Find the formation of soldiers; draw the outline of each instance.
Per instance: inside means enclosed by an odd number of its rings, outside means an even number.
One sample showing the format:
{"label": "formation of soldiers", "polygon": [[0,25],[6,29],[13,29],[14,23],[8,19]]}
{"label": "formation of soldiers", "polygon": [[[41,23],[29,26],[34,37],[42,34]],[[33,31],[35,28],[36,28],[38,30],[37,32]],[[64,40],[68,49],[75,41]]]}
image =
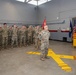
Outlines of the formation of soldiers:
{"label": "formation of soldiers", "polygon": [[1,27],[0,25],[0,49],[4,49],[8,48],[12,47],[10,48],[17,47],[28,46],[32,44],[34,44],[35,48],[38,49],[40,48],[40,41],[38,37],[40,32],[42,31],[42,28],[40,26],[36,26],[34,27],[30,25],[31,26],[27,27],[24,25],[20,27],[18,27],[18,26],[14,24],[13,26],[9,26],[8,28],[8,26],[5,22]]}
{"label": "formation of soldiers", "polygon": [[48,30],[48,26],[46,26],[48,25],[44,26],[44,30],[42,27],[38,26],[32,27],[34,26],[29,25],[31,26],[27,27],[24,25],[20,27],[18,27],[18,26],[14,24],[13,26],[9,26],[9,28],[5,22],[2,27],[1,25],[0,28],[0,50],[3,49],[17,47],[28,46],[33,44],[37,51],[39,48],[41,51],[40,60],[44,61],[46,57],[47,59],[48,57],[47,56],[48,52],[49,40],[50,34]]}

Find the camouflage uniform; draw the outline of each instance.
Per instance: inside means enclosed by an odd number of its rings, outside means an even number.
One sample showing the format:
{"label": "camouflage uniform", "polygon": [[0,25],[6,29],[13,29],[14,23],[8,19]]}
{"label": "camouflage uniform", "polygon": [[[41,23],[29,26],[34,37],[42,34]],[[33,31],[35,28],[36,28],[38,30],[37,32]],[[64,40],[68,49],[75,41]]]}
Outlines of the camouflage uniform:
{"label": "camouflage uniform", "polygon": [[24,29],[26,30],[25,33],[25,39],[26,37],[25,41],[26,45],[30,44],[28,42],[28,28]]}
{"label": "camouflage uniform", "polygon": [[38,31],[39,32],[37,28],[35,28],[35,32],[34,36],[35,40],[35,48],[38,49],[38,33],[39,35]]}
{"label": "camouflage uniform", "polygon": [[20,36],[21,38],[20,33],[20,28],[18,28],[17,38],[18,40],[18,45],[20,45]]}
{"label": "camouflage uniform", "polygon": [[[38,49],[39,49],[41,45],[41,41],[38,36]],[[39,29],[39,33],[43,30],[42,29],[41,26]],[[39,36],[39,34],[37,35]]]}
{"label": "camouflage uniform", "polygon": [[3,48],[7,48],[8,42],[8,30],[7,26],[5,27],[3,27],[2,30],[3,30],[2,33],[2,44]]}
{"label": "camouflage uniform", "polygon": [[15,43],[17,47],[18,45],[18,37],[17,39],[18,29],[14,27],[13,26],[12,33],[12,47],[13,47]]}
{"label": "camouflage uniform", "polygon": [[20,31],[20,46],[22,46],[22,43],[25,47],[26,39],[26,35],[25,31],[26,33],[25,27],[23,30],[23,27]]}
{"label": "camouflage uniform", "polygon": [[2,27],[0,27],[0,50],[2,47]]}
{"label": "camouflage uniform", "polygon": [[34,39],[35,31],[34,27],[33,26],[32,35],[32,44],[36,43],[35,42],[35,37]]}
{"label": "camouflage uniform", "polygon": [[12,29],[11,27],[8,31],[8,45],[11,45],[12,41]]}
{"label": "camouflage uniform", "polygon": [[39,39],[39,37],[38,37],[40,32],[42,31],[41,28],[37,28],[39,29],[35,28],[35,36],[34,34],[35,40],[35,48],[38,50],[40,48],[41,42]]}
{"label": "camouflage uniform", "polygon": [[32,44],[32,28],[33,27],[29,26],[28,31],[28,43],[29,45]]}
{"label": "camouflage uniform", "polygon": [[43,30],[42,30],[39,36],[39,38],[41,41],[41,58],[43,58],[47,57],[48,52],[49,40],[50,35],[49,31]]}

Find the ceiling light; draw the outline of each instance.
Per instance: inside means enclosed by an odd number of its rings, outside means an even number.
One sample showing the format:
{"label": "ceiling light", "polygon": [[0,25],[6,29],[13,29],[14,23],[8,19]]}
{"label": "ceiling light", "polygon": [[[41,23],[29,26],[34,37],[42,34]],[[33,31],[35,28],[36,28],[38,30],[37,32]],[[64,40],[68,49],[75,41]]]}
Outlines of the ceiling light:
{"label": "ceiling light", "polygon": [[25,2],[25,0],[17,0],[15,1]]}
{"label": "ceiling light", "polygon": [[51,1],[53,0],[49,0],[47,1]]}
{"label": "ceiling light", "polygon": [[28,2],[30,4],[37,5],[37,1],[36,0],[32,0]]}
{"label": "ceiling light", "polygon": [[53,1],[51,0],[26,0],[27,3],[35,5],[40,5],[50,1]]}

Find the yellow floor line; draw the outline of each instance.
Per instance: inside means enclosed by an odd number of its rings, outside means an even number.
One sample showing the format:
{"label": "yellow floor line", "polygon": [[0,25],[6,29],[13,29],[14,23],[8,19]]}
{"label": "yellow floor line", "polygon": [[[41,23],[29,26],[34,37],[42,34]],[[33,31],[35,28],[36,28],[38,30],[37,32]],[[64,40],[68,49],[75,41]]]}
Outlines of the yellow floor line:
{"label": "yellow floor line", "polygon": [[[64,63],[61,59],[61,58],[72,59],[76,59],[76,57],[74,56],[62,55],[58,55],[54,53],[52,49],[49,49],[48,52],[48,56],[52,57],[58,65],[60,68],[61,66],[61,69],[67,72],[69,72],[73,69],[69,66],[67,65],[69,64]],[[40,55],[40,52],[35,52],[29,51],[31,52],[27,52],[27,54]]]}
{"label": "yellow floor line", "polygon": [[40,52],[33,52],[31,51],[26,53],[29,54],[40,55]]}
{"label": "yellow floor line", "polygon": [[74,56],[64,55],[56,55],[60,58],[70,59],[74,59]]}
{"label": "yellow floor line", "polygon": [[[66,71],[71,71],[72,70],[71,67],[70,67],[61,60],[60,57],[57,56],[53,51],[54,50],[49,49],[48,56],[51,55],[51,56],[61,68],[62,69]],[[64,65],[65,65],[65,66],[64,67]]]}

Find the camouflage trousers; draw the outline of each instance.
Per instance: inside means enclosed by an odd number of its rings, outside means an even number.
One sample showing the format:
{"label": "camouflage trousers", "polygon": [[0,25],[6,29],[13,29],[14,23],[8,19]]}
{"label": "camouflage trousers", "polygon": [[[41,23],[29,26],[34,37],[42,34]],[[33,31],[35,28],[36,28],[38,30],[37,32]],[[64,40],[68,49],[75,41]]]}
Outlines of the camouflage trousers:
{"label": "camouflage trousers", "polygon": [[11,44],[13,48],[14,45],[18,46],[18,40],[16,36],[13,36],[12,39],[12,44]]}
{"label": "camouflage trousers", "polygon": [[41,45],[41,41],[37,38],[35,38],[35,48],[38,50],[39,49]]}
{"label": "camouflage trousers", "polygon": [[7,48],[8,42],[8,37],[2,37],[2,46],[3,48]]}
{"label": "camouflage trousers", "polygon": [[12,41],[12,36],[8,36],[8,45],[11,45]]}
{"label": "camouflage trousers", "polygon": [[21,36],[20,39],[20,46],[24,45],[25,47],[26,43],[26,38],[23,36]]}
{"label": "camouflage trousers", "polygon": [[20,45],[20,35],[17,36],[18,45]]}
{"label": "camouflage trousers", "polygon": [[48,43],[41,43],[41,53],[40,57],[43,58],[47,57],[48,51]]}
{"label": "camouflage trousers", "polygon": [[29,45],[32,44],[32,36],[28,36],[28,43]]}
{"label": "camouflage trousers", "polygon": [[34,44],[34,38],[32,36],[32,40],[31,43]]}
{"label": "camouflage trousers", "polygon": [[0,35],[0,50],[2,47],[2,35]]}

